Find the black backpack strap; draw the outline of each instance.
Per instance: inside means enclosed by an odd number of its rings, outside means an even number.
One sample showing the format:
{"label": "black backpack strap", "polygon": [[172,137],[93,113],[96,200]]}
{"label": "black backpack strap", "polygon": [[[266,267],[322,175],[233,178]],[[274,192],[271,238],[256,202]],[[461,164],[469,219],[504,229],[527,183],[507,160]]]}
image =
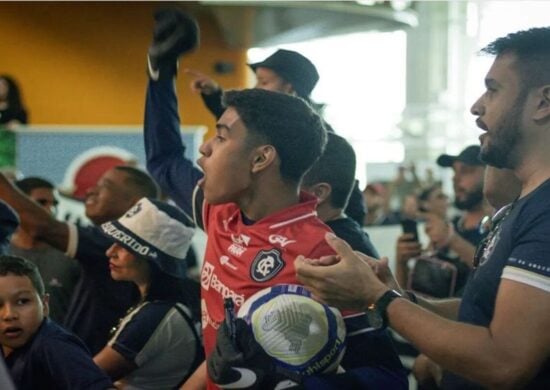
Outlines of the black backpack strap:
{"label": "black backpack strap", "polygon": [[204,351],[200,334],[200,322],[194,321],[188,308],[182,304],[176,303],[174,307],[181,315],[185,320],[191,329],[195,338],[195,356],[192,364],[188,372],[185,376],[180,382],[176,388],[180,389],[179,388],[194,372],[204,360]]}

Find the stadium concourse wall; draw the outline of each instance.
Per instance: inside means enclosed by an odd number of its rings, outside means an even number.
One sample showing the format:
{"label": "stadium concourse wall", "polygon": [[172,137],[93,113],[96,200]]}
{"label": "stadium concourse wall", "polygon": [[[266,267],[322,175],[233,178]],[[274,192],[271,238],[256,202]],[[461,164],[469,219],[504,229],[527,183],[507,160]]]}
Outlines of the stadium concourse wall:
{"label": "stadium concourse wall", "polygon": [[[169,6],[188,10],[196,16],[201,27],[201,46],[199,50],[191,54],[180,64],[180,68],[192,68],[211,75],[224,87],[243,88],[247,83],[246,48],[229,48],[222,38],[219,28],[213,17],[195,2],[162,3],[144,2],[0,2],[0,51],[2,58],[0,65],[0,74],[10,74],[19,82],[30,116],[30,123],[70,125],[74,124],[95,125],[137,125],[143,123],[146,77],[146,52],[151,40],[153,25],[153,14],[156,9]],[[214,128],[215,120],[204,107],[199,96],[192,93],[189,88],[190,78],[180,71],[177,82],[180,98],[180,110],[183,124],[206,126],[211,132]],[[234,63],[234,71],[223,74],[215,74],[214,67],[217,62]]]}

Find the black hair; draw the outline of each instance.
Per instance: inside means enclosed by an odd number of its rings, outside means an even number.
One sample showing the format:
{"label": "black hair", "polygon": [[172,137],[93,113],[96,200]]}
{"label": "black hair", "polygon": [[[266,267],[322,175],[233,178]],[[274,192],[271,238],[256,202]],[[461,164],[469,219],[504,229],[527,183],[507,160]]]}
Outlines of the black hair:
{"label": "black hair", "polygon": [[436,184],[431,185],[423,189],[422,189],[418,195],[418,200],[421,201],[428,201],[430,196],[432,192],[438,189],[441,189],[441,185],[440,183],[436,183]]}
{"label": "black hair", "polygon": [[129,166],[116,166],[114,169],[125,172],[127,175],[126,183],[131,185],[136,192],[135,194],[142,197],[146,197],[154,199],[158,199],[159,195],[159,189],[157,185],[150,175],[143,171],[137,168]]}
{"label": "black hair", "polygon": [[200,288],[197,282],[188,278],[184,279],[180,279],[172,276],[162,271],[155,262],[148,261],[150,272],[150,282],[145,299],[148,301],[160,300],[174,302],[179,302],[185,304],[191,311],[195,319],[200,320]]}
{"label": "black hair", "polygon": [[333,207],[340,208],[345,208],[347,204],[354,185],[356,165],[356,156],[354,151],[350,144],[343,138],[333,133],[328,133],[327,142],[326,147],[323,154],[305,175],[303,181],[303,185],[310,186],[321,182],[325,182],[331,185],[332,189],[330,203]]}
{"label": "black hair", "polygon": [[321,119],[303,99],[285,94],[261,89],[247,89],[236,91],[227,91],[224,95],[223,104],[227,107],[234,107],[249,132],[247,138],[254,143],[266,143],[272,145],[276,150],[280,159],[280,171],[282,178],[291,182],[298,183],[304,174],[322,154],[326,141],[326,130]]}
{"label": "black hair", "polygon": [[509,34],[494,41],[481,50],[481,52],[497,56],[505,54],[515,54],[517,58],[515,65],[520,77],[524,85],[524,88],[529,89],[543,85],[550,84],[550,69],[548,65],[550,62],[550,27],[538,27]]}
{"label": "black hair", "polygon": [[8,85],[8,89],[7,102],[9,108],[15,111],[23,110],[24,109],[22,101],[21,96],[20,90],[17,83],[14,78],[5,74],[0,75],[0,79],[4,79]]}
{"label": "black hair", "polygon": [[45,296],[45,287],[41,276],[36,265],[30,261],[20,257],[8,255],[0,255],[0,275],[5,276],[9,274],[28,277],[40,297]]}
{"label": "black hair", "polygon": [[41,188],[46,188],[51,190],[55,190],[55,186],[50,182],[42,178],[38,177],[28,177],[23,179],[15,181],[16,187],[29,196],[34,189]]}

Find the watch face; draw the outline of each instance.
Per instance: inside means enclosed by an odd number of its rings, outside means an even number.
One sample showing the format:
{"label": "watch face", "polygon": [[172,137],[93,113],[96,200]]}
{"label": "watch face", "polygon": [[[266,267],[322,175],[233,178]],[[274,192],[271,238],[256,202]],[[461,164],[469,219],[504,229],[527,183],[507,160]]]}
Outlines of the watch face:
{"label": "watch face", "polygon": [[370,309],[366,311],[367,318],[370,326],[371,327],[375,329],[379,329],[383,328],[384,325],[382,316],[380,315],[378,311]]}

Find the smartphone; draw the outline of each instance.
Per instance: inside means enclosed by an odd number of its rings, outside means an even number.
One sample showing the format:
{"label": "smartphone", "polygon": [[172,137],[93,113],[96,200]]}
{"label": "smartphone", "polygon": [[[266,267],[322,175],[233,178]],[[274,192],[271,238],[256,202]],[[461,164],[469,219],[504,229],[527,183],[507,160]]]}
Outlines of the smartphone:
{"label": "smartphone", "polygon": [[418,241],[418,234],[417,221],[412,219],[402,219],[401,222],[403,233],[407,233],[412,234],[414,238],[410,240],[414,241]]}

